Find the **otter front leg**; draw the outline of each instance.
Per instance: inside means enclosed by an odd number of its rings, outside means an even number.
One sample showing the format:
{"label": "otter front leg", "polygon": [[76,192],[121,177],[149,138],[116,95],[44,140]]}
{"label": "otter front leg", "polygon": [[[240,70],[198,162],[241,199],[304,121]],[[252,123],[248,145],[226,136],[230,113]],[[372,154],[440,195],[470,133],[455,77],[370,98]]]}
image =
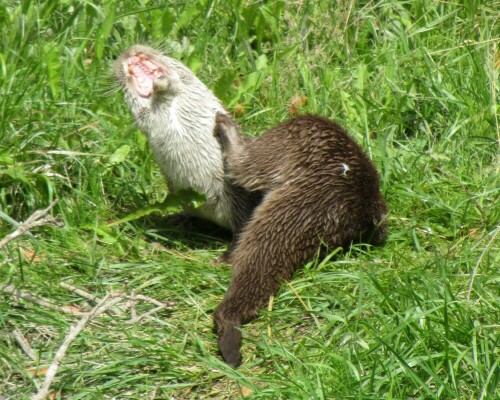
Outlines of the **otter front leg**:
{"label": "otter front leg", "polygon": [[253,161],[249,158],[247,150],[251,144],[252,140],[243,136],[234,121],[228,116],[221,113],[217,113],[215,122],[214,135],[218,140],[221,146],[225,163],[226,178],[235,185],[240,187],[250,192],[262,191],[266,189],[265,185],[261,185],[260,182],[248,177],[256,177],[259,173],[258,168]]}

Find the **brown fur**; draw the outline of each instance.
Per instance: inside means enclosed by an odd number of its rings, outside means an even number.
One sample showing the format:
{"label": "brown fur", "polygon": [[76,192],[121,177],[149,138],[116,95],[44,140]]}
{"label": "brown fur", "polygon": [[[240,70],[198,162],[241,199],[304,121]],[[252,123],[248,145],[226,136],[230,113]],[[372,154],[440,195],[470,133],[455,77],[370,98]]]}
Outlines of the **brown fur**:
{"label": "brown fur", "polygon": [[381,243],[386,235],[386,206],[379,189],[379,180],[377,171],[361,147],[335,122],[316,116],[301,116],[284,123],[268,131],[256,139],[242,137],[233,121],[227,115],[217,114],[214,135],[218,137],[225,153],[226,173],[235,184],[251,191],[262,191],[264,195],[263,201],[255,210],[253,216],[245,227],[232,255],[233,269],[231,283],[224,299],[215,311],[214,319],[219,338],[219,346],[222,356],[229,365],[236,366],[241,363],[240,350],[242,339],[239,327],[257,316],[259,311],[278,290],[283,280],[289,280],[296,269],[314,257],[322,244],[332,247],[345,246],[356,240],[376,244]]}

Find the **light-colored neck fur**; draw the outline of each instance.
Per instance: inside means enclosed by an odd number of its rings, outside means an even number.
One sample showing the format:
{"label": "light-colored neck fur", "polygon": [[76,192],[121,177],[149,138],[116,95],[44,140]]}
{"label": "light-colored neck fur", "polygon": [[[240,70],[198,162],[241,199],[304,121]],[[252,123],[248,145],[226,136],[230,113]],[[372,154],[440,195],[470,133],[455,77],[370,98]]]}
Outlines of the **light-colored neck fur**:
{"label": "light-colored neck fur", "polygon": [[231,229],[230,204],[225,191],[222,153],[219,144],[213,134],[216,112],[227,112],[214,94],[190,71],[179,62],[164,56],[156,56],[169,72],[167,85],[170,85],[166,91],[147,99],[139,97],[130,86],[125,86],[125,97],[140,129],[146,134],[155,159],[167,181],[170,191],[174,192],[185,188],[190,188],[206,195],[206,202],[197,212],[201,216]]}

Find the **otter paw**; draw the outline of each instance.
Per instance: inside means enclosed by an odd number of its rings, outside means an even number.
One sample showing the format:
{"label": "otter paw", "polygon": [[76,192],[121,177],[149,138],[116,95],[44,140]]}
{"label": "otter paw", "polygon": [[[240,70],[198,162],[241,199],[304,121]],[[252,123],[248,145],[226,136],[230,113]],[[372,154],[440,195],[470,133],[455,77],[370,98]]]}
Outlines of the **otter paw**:
{"label": "otter paw", "polygon": [[215,125],[213,134],[218,140],[224,152],[230,152],[236,147],[239,142],[239,131],[235,123],[232,118],[222,113],[218,112],[215,119]]}
{"label": "otter paw", "polygon": [[234,124],[231,118],[227,115],[221,112],[218,112],[217,111],[215,120],[216,124],[224,124],[229,125],[229,126]]}
{"label": "otter paw", "polygon": [[218,138],[222,145],[223,144],[224,144],[225,137],[229,128],[230,128],[230,122],[232,122],[229,117],[224,114],[217,112],[215,120],[215,125],[213,135]]}

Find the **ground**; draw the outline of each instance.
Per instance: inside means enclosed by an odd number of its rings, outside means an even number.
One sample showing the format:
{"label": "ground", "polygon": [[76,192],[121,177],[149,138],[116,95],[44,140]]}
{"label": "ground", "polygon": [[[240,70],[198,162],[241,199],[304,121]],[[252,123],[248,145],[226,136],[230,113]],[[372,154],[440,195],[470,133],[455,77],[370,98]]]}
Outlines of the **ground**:
{"label": "ground", "polygon": [[[70,342],[46,391],[52,399],[220,399],[246,397],[258,399],[498,399],[500,344],[500,241],[499,16],[500,2],[391,1],[265,2],[196,1],[167,4],[147,0],[127,5],[115,1],[79,2],[40,0],[0,4],[1,41],[0,53],[0,240],[13,232],[36,211],[58,201],[47,215],[56,219],[0,246],[0,398],[22,399],[40,391],[50,374],[48,370],[76,324],[92,316]],[[174,224],[169,218],[178,209],[161,205],[168,192],[142,134],[136,128],[111,73],[113,61],[122,50],[137,42],[155,45],[191,68],[224,102],[247,134],[256,135],[297,113],[314,113],[337,120],[367,151],[380,172],[383,192],[389,207],[390,234],[384,246],[375,248],[361,245],[314,260],[299,271],[255,322],[244,327],[243,366],[234,371],[219,359],[211,315],[227,289],[231,269],[210,262],[224,251],[230,238],[227,232],[205,223]],[[97,303],[109,307],[98,316]]]}

